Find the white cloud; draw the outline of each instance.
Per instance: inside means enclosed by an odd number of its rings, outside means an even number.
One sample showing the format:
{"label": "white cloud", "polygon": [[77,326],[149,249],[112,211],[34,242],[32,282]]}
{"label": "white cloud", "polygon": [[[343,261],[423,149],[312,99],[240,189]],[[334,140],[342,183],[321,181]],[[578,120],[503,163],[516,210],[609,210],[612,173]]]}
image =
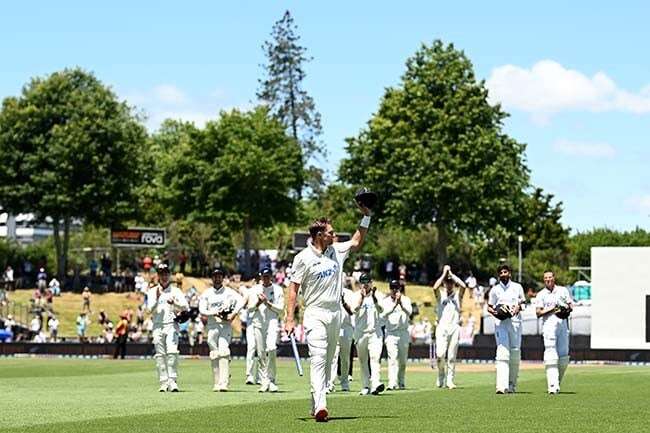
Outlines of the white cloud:
{"label": "white cloud", "polygon": [[156,99],[161,102],[168,104],[185,104],[189,102],[189,98],[185,94],[185,93],[175,86],[170,84],[163,84],[156,86],[153,90],[153,94]]}
{"label": "white cloud", "polygon": [[222,110],[228,111],[235,109],[246,111],[252,108],[252,103],[238,103],[227,97],[228,91],[221,89],[216,89],[206,97],[191,98],[182,89],[170,84],[161,84],[144,91],[140,90],[121,92],[121,96],[145,115],[147,128],[151,131],[156,130],[165,119],[172,119],[192,122],[199,127],[203,127],[208,121],[217,119]]}
{"label": "white cloud", "polygon": [[553,149],[557,152],[568,155],[575,156],[603,158],[613,158],[616,154],[616,149],[610,144],[602,142],[583,142],[560,139],[553,143]]}
{"label": "white cloud", "polygon": [[499,102],[507,109],[518,109],[532,114],[537,123],[548,121],[551,115],[566,110],[599,112],[614,111],[642,114],[650,113],[650,85],[634,93],[621,88],[603,72],[598,72],[590,77],[577,70],[568,69],[553,60],[541,60],[528,69],[513,65],[506,65],[495,68],[486,83],[490,93],[491,103]]}

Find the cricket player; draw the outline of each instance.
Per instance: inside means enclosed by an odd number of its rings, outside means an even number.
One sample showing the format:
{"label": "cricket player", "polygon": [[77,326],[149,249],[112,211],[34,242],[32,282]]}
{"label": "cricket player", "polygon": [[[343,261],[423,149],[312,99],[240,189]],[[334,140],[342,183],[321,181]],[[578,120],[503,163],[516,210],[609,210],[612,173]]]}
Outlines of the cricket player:
{"label": "cricket player", "polygon": [[404,285],[398,280],[391,280],[389,284],[390,291],[390,295],[385,297],[380,303],[382,310],[381,317],[384,317],[385,334],[384,341],[386,346],[388,358],[388,390],[405,389],[405,374],[409,345],[409,334],[408,329],[410,317],[412,313],[412,307],[411,300],[404,293]]}
{"label": "cricket player", "polygon": [[179,332],[179,324],[175,321],[176,313],[189,310],[189,305],[182,291],[178,287],[171,283],[169,266],[161,262],[157,268],[159,282],[148,290],[146,305],[146,310],[152,314],[153,328],[152,332],[155,351],[155,357],[160,384],[159,392],[178,392],[177,375],[179,352],[178,348]]}
{"label": "cricket player", "polygon": [[[488,312],[495,316],[496,329],[495,334],[497,347],[496,352],[496,394],[515,393],[521,356],[521,341],[522,337],[521,320],[521,305],[526,301],[522,285],[511,280],[511,267],[506,264],[502,264],[497,268],[499,283],[492,288],[489,294],[488,305]],[[509,312],[509,317],[500,320],[498,317],[497,306],[504,306]]]}
{"label": "cricket player", "polygon": [[548,271],[543,273],[544,287],[536,296],[536,316],[542,318],[542,329],[545,348],[544,355],[544,361],[547,379],[548,394],[558,394],[560,390],[560,385],[569,363],[569,335],[568,318],[562,318],[557,315],[561,309],[566,309],[569,313],[573,308],[573,303],[570,293],[566,287],[556,285],[554,272]]}
{"label": "cricket player", "polygon": [[[258,369],[259,365],[257,356],[256,355],[256,350],[254,328],[250,324],[250,317],[247,308],[243,308],[240,312],[240,320],[242,323],[246,323],[246,328],[245,332],[247,349],[246,356],[246,379],[245,383],[248,385],[255,385],[258,381]],[[248,299],[248,293],[252,289],[243,284],[239,288],[239,293],[244,299]],[[258,284],[257,277],[255,284]]]}
{"label": "cricket player", "polygon": [[441,276],[435,283],[433,289],[437,304],[437,316],[435,336],[438,374],[436,385],[440,388],[446,387],[452,389],[457,388],[454,381],[455,375],[455,364],[458,347],[462,301],[466,287],[465,283],[458,277],[452,273],[449,265],[445,265]]}
{"label": "cricket player", "polygon": [[336,344],[340,333],[341,298],[342,294],[341,279],[342,266],[350,252],[358,251],[363,244],[370,222],[370,210],[365,206],[357,204],[364,214],[358,229],[348,242],[334,242],[335,232],[329,219],[323,218],[314,221],[309,229],[310,235],[307,247],[295,256],[292,267],[292,273],[289,286],[285,330],[289,335],[294,331],[295,323],[294,317],[297,293],[301,290],[305,307],[303,322],[310,356],[310,376],[312,399],[312,414],[318,422],[326,422],[328,418],[326,396]]}
{"label": "cricket player", "polygon": [[249,326],[253,328],[256,350],[259,363],[259,372],[261,383],[260,392],[277,392],[278,388],[275,382],[276,376],[276,355],[279,326],[278,320],[284,309],[284,295],[282,287],[272,283],[272,271],[267,268],[261,271],[261,283],[252,287],[248,294],[247,307],[250,320]]}
{"label": "cricket player", "polygon": [[[335,392],[335,380],[337,376],[337,367],[340,367],[340,373],[339,380],[342,392],[350,392],[349,380],[350,362],[350,355],[354,329],[353,322],[354,314],[350,306],[352,303],[353,291],[344,286],[342,290],[343,292],[341,302],[341,327],[337,346],[333,357],[332,370],[330,374],[330,380],[328,392]],[[340,358],[340,364],[336,362]]]}
{"label": "cricket player", "polygon": [[361,284],[361,289],[356,292],[352,304],[352,310],[355,315],[355,323],[354,338],[361,369],[362,388],[359,395],[366,395],[370,394],[377,395],[385,389],[380,380],[380,361],[383,342],[383,334],[379,321],[379,317],[383,310],[377,295],[376,289],[372,284],[372,280],[368,274],[362,274],[359,279]]}
{"label": "cricket player", "polygon": [[232,328],[231,323],[244,305],[244,299],[231,288],[223,286],[223,271],[217,267],[212,273],[213,286],[204,291],[201,295],[199,301],[199,312],[206,321],[207,339],[208,346],[210,350],[209,354],[214,382],[213,391],[218,392],[228,391],[230,375],[229,365],[230,361],[230,343],[232,335]]}

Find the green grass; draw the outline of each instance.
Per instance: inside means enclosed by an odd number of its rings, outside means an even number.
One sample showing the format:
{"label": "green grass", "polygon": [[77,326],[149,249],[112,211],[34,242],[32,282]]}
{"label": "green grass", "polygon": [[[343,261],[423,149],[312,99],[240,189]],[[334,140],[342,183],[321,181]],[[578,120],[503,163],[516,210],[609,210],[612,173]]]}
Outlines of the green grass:
{"label": "green grass", "polygon": [[[207,360],[181,360],[180,371],[181,393],[158,393],[153,360],[129,360],[125,361],[27,358],[3,358],[0,362],[0,430],[4,432],[205,432],[301,432],[308,431],[355,432],[499,432],[504,431],[547,432],[637,432],[649,430],[647,412],[650,367],[615,367],[571,366],[563,386],[563,393],[557,396],[546,396],[543,369],[524,370],[521,374],[519,394],[500,396],[494,394],[494,372],[459,372],[457,380],[459,388],[453,391],[433,389],[434,372],[424,364],[413,365],[407,376],[408,391],[389,392],[377,397],[337,392],[329,397],[329,406],[333,419],[327,424],[316,424],[307,416],[309,408],[308,379],[298,377],[290,360],[279,361],[279,384],[282,392],[275,394],[258,394],[256,387],[243,385],[243,361],[233,361],[232,393],[211,393],[211,377]],[[353,390],[359,387],[358,377],[353,383]]]}

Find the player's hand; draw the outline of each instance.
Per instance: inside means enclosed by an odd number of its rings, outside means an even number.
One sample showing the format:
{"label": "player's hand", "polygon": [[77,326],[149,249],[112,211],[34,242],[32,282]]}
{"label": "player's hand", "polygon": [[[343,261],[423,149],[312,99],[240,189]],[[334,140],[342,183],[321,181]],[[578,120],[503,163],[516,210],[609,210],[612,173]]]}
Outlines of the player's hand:
{"label": "player's hand", "polygon": [[175,301],[175,299],[173,298],[171,298],[166,301],[169,305],[174,305]]}
{"label": "player's hand", "polygon": [[451,272],[451,270],[450,265],[444,265],[443,268],[443,274],[449,274],[447,273]]}
{"label": "player's hand", "polygon": [[401,292],[397,291],[395,295],[395,299],[396,303],[399,303],[401,300]]}
{"label": "player's hand", "polygon": [[355,202],[356,204],[359,209],[364,215],[369,216],[371,215],[371,210],[365,206],[356,201]]}
{"label": "player's hand", "polygon": [[518,304],[515,305],[510,307],[511,312],[513,316],[517,315],[521,310],[521,306]]}
{"label": "player's hand", "polygon": [[264,293],[262,293],[258,295],[258,299],[260,303],[267,303],[268,299]]}
{"label": "player's hand", "polygon": [[295,323],[294,319],[290,318],[287,318],[284,325],[285,333],[286,331],[287,335],[292,335],[294,331],[295,327]]}

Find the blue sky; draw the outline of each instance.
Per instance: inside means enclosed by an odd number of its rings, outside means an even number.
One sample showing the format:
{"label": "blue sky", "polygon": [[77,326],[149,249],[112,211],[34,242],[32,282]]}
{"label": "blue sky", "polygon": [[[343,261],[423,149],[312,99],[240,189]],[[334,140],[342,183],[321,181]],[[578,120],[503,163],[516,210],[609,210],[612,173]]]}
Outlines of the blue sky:
{"label": "blue sky", "polygon": [[465,51],[473,63],[478,77],[486,80],[492,99],[501,102],[510,116],[504,129],[519,141],[527,143],[527,157],[533,183],[556,195],[565,207],[563,222],[576,231],[605,226],[618,229],[650,228],[650,178],[645,174],[650,158],[650,58],[645,55],[650,37],[647,20],[650,15],[650,3],[636,2],[548,2],[533,6],[520,2],[320,2],[252,1],[230,2],[92,2],[84,1],[34,2],[26,1],[0,5],[0,47],[1,51],[0,98],[17,94],[30,77],[78,65],[92,71],[119,94],[148,114],[148,125],[152,130],[166,117],[184,118],[202,124],[223,109],[252,107],[264,57],[260,45],[267,39],[273,23],[288,9],[293,13],[303,42],[314,59],[309,65],[306,85],[323,117],[324,137],[329,153],[326,165],[333,173],[344,154],[344,138],[357,134],[375,111],[385,87],[397,84],[406,60],[422,44],[439,38]]}

